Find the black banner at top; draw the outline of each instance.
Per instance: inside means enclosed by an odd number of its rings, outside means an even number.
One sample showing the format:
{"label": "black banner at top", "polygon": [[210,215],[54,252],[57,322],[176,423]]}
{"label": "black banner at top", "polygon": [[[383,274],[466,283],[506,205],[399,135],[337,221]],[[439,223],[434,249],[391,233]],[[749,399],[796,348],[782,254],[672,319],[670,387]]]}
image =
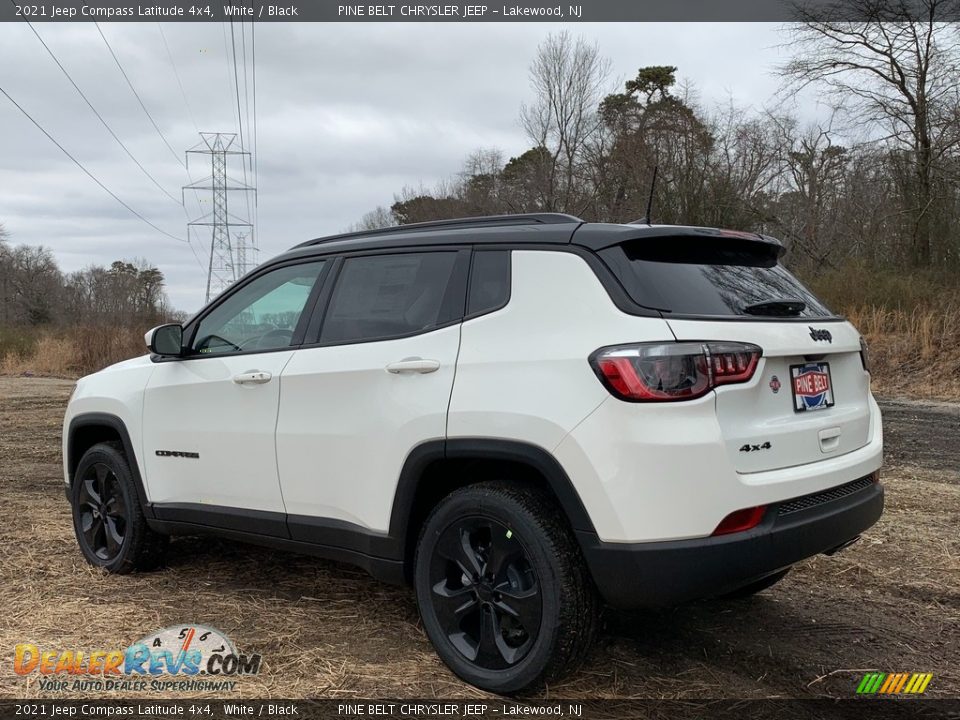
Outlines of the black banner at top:
{"label": "black banner at top", "polygon": [[[784,22],[798,19],[801,15],[856,20],[870,11],[871,3],[857,0],[579,0],[556,2],[549,0],[512,0],[506,4],[477,0],[473,2],[405,3],[334,2],[330,0],[240,0],[233,2],[208,2],[204,0],[88,0],[0,0],[0,22],[28,21],[33,22],[131,22],[141,21],[190,22],[218,22],[230,20],[265,22],[550,22],[554,23],[695,21],[704,22]],[[901,0],[900,7],[915,5],[917,12],[922,12],[922,0]]]}

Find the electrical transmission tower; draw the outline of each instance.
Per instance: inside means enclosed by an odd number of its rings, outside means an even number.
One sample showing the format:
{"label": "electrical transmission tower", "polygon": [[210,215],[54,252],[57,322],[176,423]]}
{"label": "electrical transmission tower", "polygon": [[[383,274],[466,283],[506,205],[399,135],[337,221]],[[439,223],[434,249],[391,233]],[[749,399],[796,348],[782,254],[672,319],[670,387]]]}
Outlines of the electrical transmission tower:
{"label": "electrical transmission tower", "polygon": [[[212,211],[188,223],[188,241],[192,232],[199,232],[198,228],[210,227],[210,251],[206,292],[206,301],[217,295],[256,265],[257,248],[252,222],[232,212],[228,203],[230,191],[255,192],[255,188],[229,177],[227,173],[228,156],[241,156],[241,162],[245,164],[251,154],[241,149],[232,149],[237,138],[236,134],[220,133],[200,133],[201,142],[186,152],[188,169],[191,155],[208,155],[210,159],[210,177],[183,186],[183,190],[203,191],[208,190],[212,192]],[[235,233],[234,229],[245,229],[243,233]],[[249,212],[249,201],[245,204]]]}

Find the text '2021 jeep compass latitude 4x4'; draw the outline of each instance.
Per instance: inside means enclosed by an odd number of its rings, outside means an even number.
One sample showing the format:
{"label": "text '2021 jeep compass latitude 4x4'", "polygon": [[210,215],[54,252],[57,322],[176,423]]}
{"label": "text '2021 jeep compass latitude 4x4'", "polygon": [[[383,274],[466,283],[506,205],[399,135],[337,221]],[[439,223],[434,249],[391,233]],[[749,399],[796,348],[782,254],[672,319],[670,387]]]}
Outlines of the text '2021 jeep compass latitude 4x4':
{"label": "text '2021 jeep compass latitude 4x4'", "polygon": [[585,223],[569,215],[543,214],[440,221],[307,241],[251,272],[183,325],[165,325],[148,332],[149,354],[79,380],[64,421],[64,468],[78,542],[88,561],[116,574],[158,565],[168,535],[208,532],[353,563],[386,580],[412,583],[427,634],[448,667],[469,682],[492,691],[512,692],[556,678],[582,660],[594,635],[599,600],[624,608],[658,606],[711,596],[751,594],[775,584],[799,560],[843,548],[877,520],[882,511],[880,412],[870,393],[866,350],[855,328],[832,314],[780,264],[781,244],[767,236],[689,227]]}

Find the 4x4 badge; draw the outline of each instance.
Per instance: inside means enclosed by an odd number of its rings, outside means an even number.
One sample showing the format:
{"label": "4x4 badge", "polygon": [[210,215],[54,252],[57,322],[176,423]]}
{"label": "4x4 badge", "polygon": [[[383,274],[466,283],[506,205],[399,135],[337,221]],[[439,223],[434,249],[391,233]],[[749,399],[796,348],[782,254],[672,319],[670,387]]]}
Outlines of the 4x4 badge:
{"label": "4x4 badge", "polygon": [[832,343],[832,334],[827,330],[820,329],[816,329],[811,326],[808,326],[810,330],[810,337],[815,341],[826,341]]}

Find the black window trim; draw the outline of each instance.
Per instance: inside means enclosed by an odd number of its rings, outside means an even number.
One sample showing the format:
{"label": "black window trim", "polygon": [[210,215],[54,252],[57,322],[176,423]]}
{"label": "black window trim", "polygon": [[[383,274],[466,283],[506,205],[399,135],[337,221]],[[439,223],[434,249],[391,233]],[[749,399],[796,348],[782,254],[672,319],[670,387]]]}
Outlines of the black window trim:
{"label": "black window trim", "polygon": [[270,272],[292,266],[303,265],[319,262],[324,263],[309,294],[289,345],[281,347],[252,351],[238,351],[211,353],[196,353],[175,357],[151,356],[152,362],[180,362],[216,358],[245,356],[294,350],[302,346],[310,316],[310,311],[329,279],[333,257],[315,255],[301,257],[261,267],[230,287],[226,292],[201,310],[184,325],[184,347],[192,347],[200,323],[211,313],[238,292],[251,283]]}
{"label": "black window trim", "polygon": [[[463,323],[467,299],[471,249],[467,244],[446,245],[412,246],[400,248],[382,248],[358,250],[337,255],[335,266],[328,275],[326,285],[316,302],[303,339],[314,338],[313,342],[304,342],[298,347],[305,349],[354,345],[403,339],[426,334]],[[332,297],[345,261],[350,258],[383,255],[420,254],[452,251],[457,254],[451,276],[453,295],[450,301],[454,312],[451,320],[431,327],[406,333],[355,340],[328,342],[320,342],[323,327]]]}

